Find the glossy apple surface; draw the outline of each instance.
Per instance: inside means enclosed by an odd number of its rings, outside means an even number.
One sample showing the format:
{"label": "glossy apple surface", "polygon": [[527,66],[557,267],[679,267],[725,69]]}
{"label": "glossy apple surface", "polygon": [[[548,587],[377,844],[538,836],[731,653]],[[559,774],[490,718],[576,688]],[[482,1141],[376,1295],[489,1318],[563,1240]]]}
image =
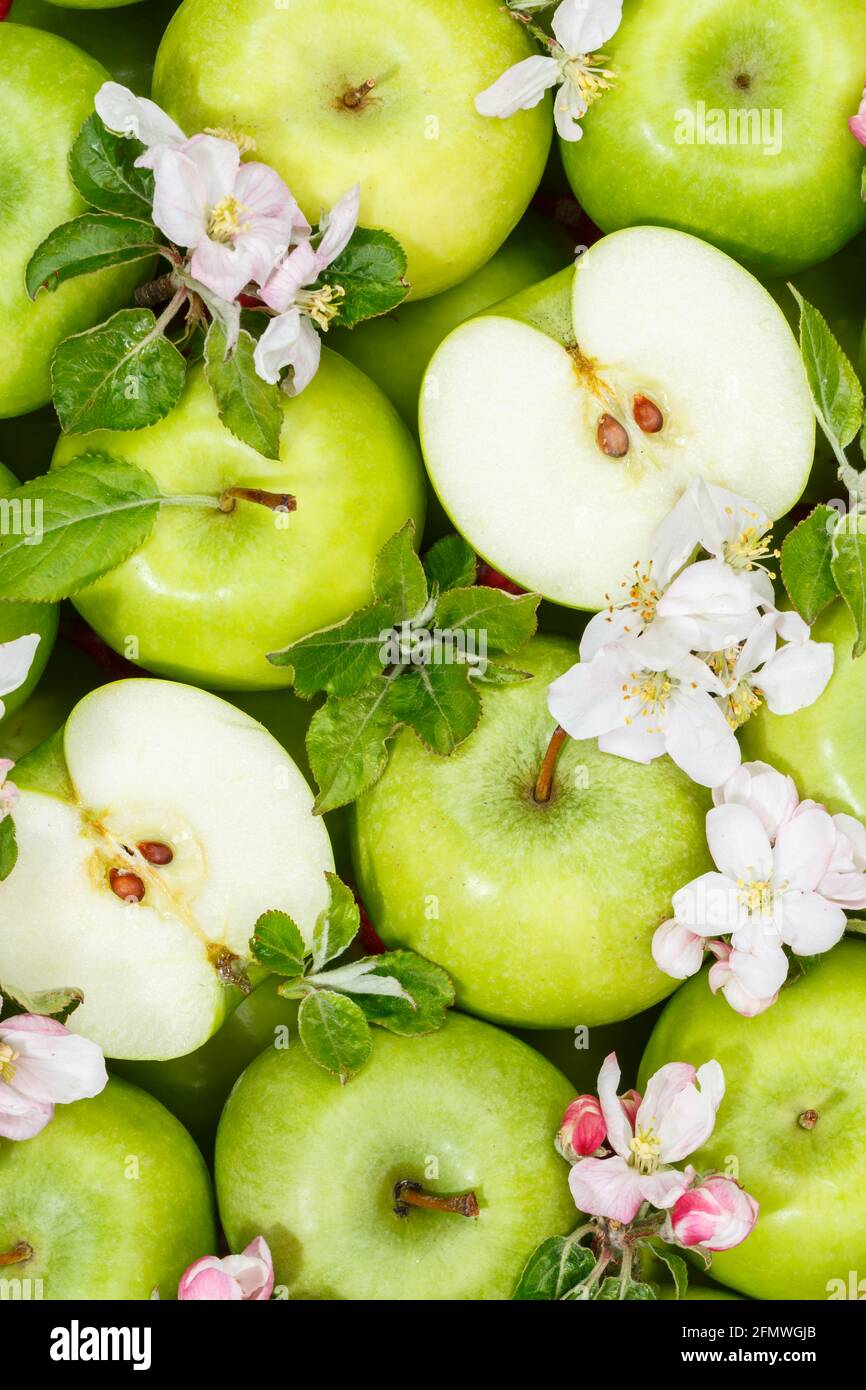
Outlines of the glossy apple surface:
{"label": "glossy apple surface", "polygon": [[[710,995],[704,971],[684,984],[671,999],[654,1031],[641,1066],[641,1090],[649,1076],[666,1062],[683,1061],[698,1066],[715,1057],[724,1069],[726,1090],[711,1139],[690,1160],[699,1171],[728,1171],[735,1159],[738,1179],[761,1205],[753,1234],[737,1248],[713,1255],[712,1277],[750,1296],[763,1299],[826,1299],[830,1281],[866,1267],[866,1198],[861,1177],[866,1139],[866,1039],[862,1023],[866,1006],[866,944],[849,937],[781,993],[778,1002],[763,1014],[749,1020],[734,1012],[721,994]],[[812,1129],[802,1128],[798,1118],[811,1109],[819,1116]]]}
{"label": "glossy apple surface", "polygon": [[[474,1020],[452,1013],[441,1032],[408,1040],[375,1028],[373,1054],[364,1069],[345,1086],[314,1063],[300,1046],[266,1051],[248,1068],[230,1095],[218,1131],[215,1170],[221,1221],[231,1248],[240,1251],[254,1234],[263,1234],[272,1248],[277,1283],[287,1286],[291,1298],[307,1300],[508,1300],[527,1259],[541,1239],[573,1229],[576,1213],[568,1190],[567,1167],[552,1145],[564,1108],[573,1097],[572,1087],[549,1063],[511,1036]],[[431,1192],[450,1194],[474,1190],[482,1210],[477,1219],[414,1208],[403,1218],[394,1212],[394,1186],[402,1180],[420,1182]]]}
{"label": "glossy apple surface", "polygon": [[76,47],[55,35],[6,21],[0,27],[0,190],[4,211],[0,233],[0,314],[5,336],[3,369],[0,375],[0,417],[15,416],[44,405],[50,398],[49,363],[59,341],[100,321],[126,302],[141,273],[141,265],[111,268],[69,281],[53,292],[42,291],[32,303],[24,288],[24,273],[31,255],[50,230],[84,212],[86,205],[73,186],[67,170],[68,154],[83,122],[93,110],[93,96],[109,75],[102,66]]}
{"label": "glossy apple surface", "polygon": [[73,42],[104,65],[116,80],[142,96],[149,96],[156,50],[169,19],[177,7],[178,0],[147,0],[139,5],[133,0],[123,0],[124,13],[115,16],[103,14],[104,9],[117,7],[122,0],[110,0],[103,4],[77,0],[73,7],[61,0],[13,0],[10,20],[48,31]]}
{"label": "glossy apple surface", "polygon": [[3,1270],[4,1276],[42,1282],[42,1297],[48,1300],[148,1300],[157,1286],[162,1298],[174,1298],[183,1270],[200,1256],[218,1252],[213,1195],[205,1163],[189,1135],[165,1108],[138,1088],[114,1077],[100,1096],[57,1107],[53,1121],[35,1138],[24,1141],[0,1141],[0,1254],[25,1241],[32,1247],[32,1258]]}
{"label": "glossy apple surface", "polygon": [[496,1022],[538,1029],[607,1024],[632,1016],[668,995],[675,983],[656,968],[649,948],[654,929],[670,915],[671,894],[708,867],[704,821],[710,798],[666,758],[642,766],[599,751],[595,740],[566,742],[560,754],[550,801],[536,804],[532,791],[554,726],[546,705],[547,684],[578,660],[577,644],[561,638],[536,637],[511,660],[534,679],[508,689],[485,689],[483,719],[470,737],[449,759],[429,754],[409,730],[398,735],[383,778],[351,808],[353,859],[360,893],[377,931],[388,946],[407,945],[446,968],[455,982],[459,1006]]}
{"label": "glossy apple surface", "polygon": [[511,65],[537,52],[533,39],[491,0],[431,0],[408,6],[401,0],[323,0],[264,5],[258,0],[185,0],[169,27],[157,55],[153,96],[190,135],[207,127],[239,129],[256,140],[256,157],[278,169],[309,218],[316,218],[357,182],[362,186],[361,224],[390,231],[406,250],[413,296],[424,297],[449,288],[479,269],[499,247],[524,213],[544,170],[552,131],[549,99],[505,122],[477,115],[472,99]]}
{"label": "glossy apple surface", "polygon": [[221,689],[265,689],[287,686],[291,672],[268,663],[267,655],[310,632],[337,622],[370,600],[373,563],[383,543],[412,517],[420,537],[425,512],[422,471],[415,443],[382,392],[350,363],[326,350],[314,382],[296,399],[285,397],[281,459],[270,461],[236,438],[219,420],[216,405],[201,368],[191,370],[181,402],[164,420],[144,430],[61,437],[55,455],[55,467],[92,448],[120,455],[150,472],[165,494],[221,494],[228,485],[241,485],[294,494],[298,510],[279,516],[261,506],[241,500],[230,514],[202,508],[164,508],[145,547],[74,599],[81,614],[111,647],[154,673]]}
{"label": "glossy apple surface", "polygon": [[[848,131],[847,118],[857,111],[863,85],[862,53],[866,44],[866,12],[859,0],[838,0],[818,7],[806,0],[639,0],[626,5],[621,29],[606,47],[616,80],[583,120],[584,138],[574,143],[561,142],[563,162],[572,187],[585,212],[606,232],[648,221],[702,235],[759,273],[785,276],[828,258],[865,226],[866,211],[859,196],[863,151]],[[717,130],[728,143],[715,143]]]}
{"label": "glossy apple surface", "polygon": [[[0,720],[0,751],[3,747],[8,722],[23,706],[37,686],[50,656],[57,635],[59,609],[57,604],[0,603],[0,645],[29,634],[38,634],[40,638],[27,678],[16,690],[1,697],[5,713]],[[0,498],[8,497],[18,486],[18,481],[8,469],[0,463]]]}

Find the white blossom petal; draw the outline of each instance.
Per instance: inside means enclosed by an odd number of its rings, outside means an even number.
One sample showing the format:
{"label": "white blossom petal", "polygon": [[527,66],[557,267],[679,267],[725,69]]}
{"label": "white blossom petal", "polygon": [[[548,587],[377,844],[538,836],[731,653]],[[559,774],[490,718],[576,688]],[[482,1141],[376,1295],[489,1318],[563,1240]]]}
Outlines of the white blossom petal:
{"label": "white blossom petal", "polygon": [[705,691],[680,687],[672,695],[665,721],[665,745],[670,757],[692,780],[703,786],[711,787],[727,779],[739,763],[741,756],[739,745],[720,708]]}
{"label": "white blossom petal", "polygon": [[818,806],[800,812],[779,829],[773,854],[773,879],[777,887],[813,891],[829,868],[836,843],[837,832],[832,818],[827,811]]}
{"label": "white blossom petal", "polygon": [[676,979],[686,979],[697,973],[703,962],[705,946],[701,935],[694,932],[674,918],[658,926],[654,934],[651,949],[656,964],[663,972]]}
{"label": "white blossom petal", "polygon": [[611,643],[599,650],[591,662],[578,662],[548,686],[548,708],[555,721],[575,739],[596,737],[624,724],[628,714],[622,690],[623,682],[629,679],[633,666],[632,656],[622,643]]}
{"label": "white blossom petal", "polygon": [[611,1053],[605,1058],[599,1073],[597,1085],[597,1094],[606,1126],[608,1139],[615,1152],[625,1158],[629,1157],[633,1131],[620,1102],[618,1093],[621,1077],[621,1073],[615,1053]]}
{"label": "white blossom petal", "polygon": [[186,141],[185,135],[172,119],[155,103],[148,99],[135,96],[130,90],[115,82],[110,81],[103,84],[94,98],[94,106],[104,125],[111,131],[134,137],[147,146],[162,144],[180,144]]}
{"label": "white blossom petal", "polygon": [[712,808],[707,814],[706,821],[708,846],[713,859],[721,873],[734,882],[741,880],[746,883],[770,881],[774,866],[773,851],[765,829],[755,812],[748,807],[736,804],[726,804]]}
{"label": "white blossom petal", "polygon": [[551,26],[555,38],[568,55],[573,56],[588,54],[600,49],[617,32],[622,20],[622,0],[563,0],[553,15]]}
{"label": "white blossom petal", "polygon": [[324,234],[316,250],[317,263],[320,271],[325,269],[341,254],[348,244],[357,226],[360,208],[361,184],[355,184],[332,208],[326,220]]}
{"label": "white blossom petal", "polygon": [[550,56],[534,55],[523,60],[510,68],[487,89],[475,97],[475,108],[481,116],[508,118],[521,109],[530,109],[539,103],[547,90],[559,81],[560,71],[558,62]]}
{"label": "white blossom petal", "polygon": [[748,807],[757,815],[771,841],[775,839],[780,829],[796,813],[799,800],[796,786],[792,778],[784,775],[766,763],[755,761],[740,766],[725,783],[713,790],[714,805],[738,804]]}
{"label": "white blossom petal", "polygon": [[558,89],[554,103],[554,119],[557,131],[561,138],[569,142],[579,141],[583,134],[579,121],[586,113],[587,103],[577,85],[566,79]]}
{"label": "white blossom petal", "polygon": [[604,1216],[627,1224],[634,1218],[644,1199],[640,1179],[635,1168],[629,1166],[625,1158],[617,1154],[609,1158],[599,1159],[592,1157],[583,1158],[571,1168],[568,1184],[577,1209],[588,1215]]}
{"label": "white blossom petal", "polygon": [[766,663],[758,675],[756,683],[762,693],[771,712],[781,715],[793,713],[814,703],[825,690],[834,669],[834,648],[832,644],[808,641],[804,643],[790,643],[780,648]]}
{"label": "white blossom petal", "polygon": [[797,955],[809,956],[822,953],[832,948],[843,937],[846,926],[846,918],[842,907],[828,901],[818,893],[794,891],[784,894],[781,900],[781,928],[783,939]]}
{"label": "white blossom petal", "polygon": [[40,635],[31,633],[0,644],[0,697],[16,691],[27,679],[40,641]]}

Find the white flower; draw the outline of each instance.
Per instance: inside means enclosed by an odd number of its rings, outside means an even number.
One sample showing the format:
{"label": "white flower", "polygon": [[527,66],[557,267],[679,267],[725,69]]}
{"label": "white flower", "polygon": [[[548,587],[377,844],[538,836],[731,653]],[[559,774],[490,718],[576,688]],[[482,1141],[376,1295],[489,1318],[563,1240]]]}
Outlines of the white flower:
{"label": "white flower", "polygon": [[613,74],[600,65],[604,57],[596,51],[616,33],[622,18],[622,0],[562,0],[552,19],[553,40],[550,44],[550,56],[532,56],[511,67],[494,83],[475,98],[476,110],[483,116],[506,118],[523,109],[530,109],[539,103],[548,89],[560,85],[554,104],[554,116],[558,134],[567,141],[577,141],[583,136],[579,121],[592,101],[609,87]]}
{"label": "white flower", "polygon": [[292,373],[282,385],[289,395],[297,395],[309,384],[318,369],[322,343],[313,322],[326,330],[336,311],[337,295],[329,285],[316,290],[308,289],[345,248],[356,229],[360,203],[360,186],[356,185],[340,199],[320,226],[324,232],[317,246],[305,240],[285,257],[261,289],[261,299],[277,312],[256,345],[254,360],[257,372],[266,381],[276,383],[285,367],[292,367]]}
{"label": "white flower", "polygon": [[774,606],[774,593],[770,575],[765,563],[776,555],[767,542],[772,520],[753,502],[727,490],[707,483],[699,477],[691,481],[683,495],[656,529],[652,542],[655,565],[674,573],[688,561],[698,547],[747,575],[755,593],[755,602]]}
{"label": "white flower", "polygon": [[774,840],[782,826],[790,820],[798,809],[799,799],[796,786],[792,778],[784,775],[765,762],[756,761],[742,764],[725,783],[713,790],[714,805],[735,804],[747,806],[756,814],[770,839]]}
{"label": "white flower", "polygon": [[[0,697],[13,693],[27,680],[40,639],[39,634],[28,634],[0,645]],[[0,719],[5,714],[5,705],[0,698]]]}
{"label": "white flower", "polygon": [[53,1019],[38,1015],[22,1014],[0,1022],[0,1136],[16,1140],[29,1139],[39,1133],[52,1119],[55,1103],[68,1103],[96,1095],[106,1086],[108,1078],[102,1053],[95,1044],[74,1034]]}
{"label": "white flower", "polygon": [[713,994],[721,991],[729,1005],[744,1017],[754,1017],[764,1012],[778,1000],[778,991],[766,997],[759,997],[748,992],[732,969],[730,962],[732,951],[731,945],[719,940],[707,942],[708,948],[716,957],[715,963],[711,966],[708,976],[708,983]]}
{"label": "white flower", "polygon": [[[832,643],[817,643],[810,640],[810,628],[797,613],[790,611],[780,612],[773,609],[763,615],[740,649],[717,653],[713,663],[726,688],[722,703],[726,717],[734,729],[745,722],[764,700],[771,712],[781,715],[790,714],[815,702],[827,686],[834,668],[834,649]],[[783,638],[784,646],[777,647],[777,637]]]}
{"label": "white flower", "polygon": [[[137,139],[146,146],[148,151],[159,146],[178,147],[185,143],[186,136],[173,120],[155,103],[148,99],[135,96],[130,90],[110,80],[102,85],[94,100],[95,109],[106,127],[113,132]],[[135,163],[151,167],[150,161],[142,155]]]}
{"label": "white flower", "polygon": [[818,886],[818,890],[824,898],[847,911],[860,911],[866,908],[866,829],[860,821],[846,814],[837,814],[832,817],[836,833],[836,840],[828,869]]}

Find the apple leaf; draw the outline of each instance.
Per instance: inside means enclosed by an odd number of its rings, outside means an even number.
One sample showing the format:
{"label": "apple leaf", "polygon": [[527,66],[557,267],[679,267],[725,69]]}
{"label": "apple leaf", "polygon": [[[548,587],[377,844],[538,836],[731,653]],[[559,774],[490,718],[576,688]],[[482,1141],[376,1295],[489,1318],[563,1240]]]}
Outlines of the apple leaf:
{"label": "apple leaf", "polygon": [[320,914],[313,929],[312,942],[313,953],[312,970],[319,971],[331,960],[342,954],[349,946],[357,934],[360,926],[360,910],[351,890],[335,873],[327,872],[325,876],[330,890],[329,906]]}
{"label": "apple leaf", "polygon": [[295,980],[304,974],[307,951],[301,932],[288,914],[278,910],[270,910],[260,915],[255,924],[253,936],[250,940],[250,949],[256,960],[267,969]]}
{"label": "apple leaf", "polygon": [[671,1274],[675,1290],[675,1295],[677,1300],[684,1298],[688,1287],[688,1268],[684,1259],[661,1240],[648,1240],[640,1243],[653,1257],[665,1265]]}
{"label": "apple leaf", "polygon": [[368,1023],[362,1010],[356,1002],[345,995],[327,990],[317,990],[306,995],[301,1004],[298,1016],[299,1035],[304,1046],[314,1062],[339,1077],[341,1084],[346,1084],[364,1065],[372,1052],[372,1040]]}
{"label": "apple leaf", "polygon": [[427,580],[424,569],[414,547],[415,525],[410,519],[381,549],[375,561],[372,583],[374,597],[377,602],[388,605],[398,622],[415,618],[426,606],[428,595]]}
{"label": "apple leaf", "polygon": [[[31,602],[55,602],[76,593],[125,560],[147,540],[159,510],[160,495],[152,476],[123,459],[90,451],[46,475],[30,481],[9,494],[9,505],[27,506],[38,519],[39,531],[30,536],[19,534],[0,535],[0,599]],[[38,535],[38,544],[28,544]]]}
{"label": "apple leaf", "polygon": [[22,1012],[52,1018],[62,1023],[84,1002],[84,994],[80,989],[60,988],[29,994],[16,987],[0,985],[0,997],[14,1002]]}
{"label": "apple leaf", "polygon": [[398,724],[390,706],[391,683],[380,677],[355,695],[344,699],[331,698],[314,715],[307,732],[306,746],[311,768],[319,789],[314,809],[318,815],[352,802],[379,779],[387,762],[387,741],[396,731]]}
{"label": "apple leaf", "polygon": [[524,1268],[511,1301],[559,1301],[570,1292],[580,1288],[595,1268],[596,1260],[590,1249],[575,1242],[572,1237],[554,1236],[542,1242],[533,1253]]}
{"label": "apple leaf", "polygon": [[27,265],[25,284],[28,295],[33,300],[40,289],[54,290],[64,281],[113,265],[133,262],[151,257],[158,253],[157,232],[152,223],[106,213],[87,213],[55,228],[37,248]]}
{"label": "apple leaf", "polygon": [[844,450],[860,430],[864,416],[864,396],[857,374],[819,311],[802,297],[792,284],[788,286],[800,307],[800,348],[817,418],[824,432],[837,452]]}
{"label": "apple leaf", "polygon": [[279,459],[281,430],[283,421],[282,394],[279,386],[263,381],[254,366],[255,341],[248,332],[241,330],[236,347],[228,354],[225,330],[215,319],[210,325],[205,344],[205,373],[217,403],[220,419],[238,439],[269,459]]}
{"label": "apple leaf", "polygon": [[858,658],[866,649],[866,515],[854,511],[840,520],[834,535],[834,551],[831,565],[833,578],[854,619],[857,634],[851,656]]}
{"label": "apple leaf", "polygon": [[508,593],[501,589],[482,586],[450,589],[442,595],[436,608],[436,624],[439,629],[475,635],[475,651],[482,651],[488,648],[507,653],[521,646],[534,635],[537,625],[536,611],[540,602],[540,594],[527,593],[517,596]]}
{"label": "apple leaf", "polygon": [[424,568],[431,585],[436,584],[441,592],[449,589],[474,585],[477,574],[477,558],[473,549],[463,537],[456,533],[451,533],[441,538],[432,545],[425,554],[423,561]]}
{"label": "apple leaf", "polygon": [[410,950],[398,950],[367,958],[375,964],[371,974],[396,979],[402,987],[404,995],[365,994],[358,1001],[368,1020],[396,1034],[407,1037],[423,1035],[435,1031],[443,1025],[447,1010],[454,1003],[455,993],[451,979],[441,967]]}
{"label": "apple leaf", "polygon": [[53,402],[64,432],[85,433],[96,430],[136,430],[157,422],[169,413],[181,397],[188,365],[178,349],[161,333],[154,313],[147,309],[120,310],[103,324],[63,340],[54,352],[51,369]]}
{"label": "apple leaf", "polygon": [[11,814],[6,814],[0,821],[0,882],[6,881],[17,863],[18,851],[14,820]]}
{"label": "apple leaf", "polygon": [[448,756],[475,730],[481,714],[481,699],[471,680],[468,666],[462,663],[447,662],[442,664],[421,665],[407,670],[391,685],[390,708],[396,719],[412,728],[430,750],[442,756]]}
{"label": "apple leaf", "polygon": [[382,650],[392,628],[394,613],[388,604],[374,604],[356,612],[339,624],[312,634],[280,651],[269,654],[268,660],[277,666],[292,666],[294,674],[294,690],[304,699],[322,691],[335,696],[353,696],[383,672]]}
{"label": "apple leaf", "polygon": [[600,1301],[643,1301],[656,1299],[656,1293],[652,1286],[648,1283],[628,1279],[623,1281],[620,1277],[610,1277],[603,1280],[596,1297]]}
{"label": "apple leaf", "polygon": [[336,326],[351,327],[366,319],[388,313],[404,300],[410,287],[406,278],[407,258],[400,244],[389,234],[381,230],[357,227],[346,248],[320,276],[322,282],[341,289],[344,293],[338,302],[338,312],[333,321]]}
{"label": "apple leaf", "polygon": [[839,519],[839,513],[833,508],[823,504],[818,506],[788,534],[783,543],[781,554],[781,572],[784,585],[793,605],[807,623],[813,623],[822,610],[837,596],[838,590],[832,569],[834,535]]}
{"label": "apple leaf", "polygon": [[484,685],[495,687],[505,687],[517,684],[521,684],[533,677],[531,673],[513,667],[502,665],[498,663],[487,662],[483,667],[472,668],[473,679]]}
{"label": "apple leaf", "polygon": [[135,162],[145,149],[139,141],[109,132],[95,112],[84,123],[70,152],[69,171],[73,182],[81,195],[90,206],[105,211],[138,218],[151,218],[154,192],[154,177],[151,170],[135,167]]}

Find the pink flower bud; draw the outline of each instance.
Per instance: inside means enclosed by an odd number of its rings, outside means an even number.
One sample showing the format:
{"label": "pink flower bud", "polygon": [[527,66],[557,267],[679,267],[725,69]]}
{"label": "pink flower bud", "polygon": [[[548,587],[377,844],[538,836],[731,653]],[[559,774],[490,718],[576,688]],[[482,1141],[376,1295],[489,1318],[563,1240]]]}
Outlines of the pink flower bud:
{"label": "pink flower bud", "polygon": [[630,1089],[619,1096],[620,1103],[633,1131],[635,1127],[637,1113],[642,1101],[642,1097],[640,1093],[634,1089]]}
{"label": "pink flower bud", "polygon": [[660,925],[654,934],[651,949],[656,964],[663,972],[676,979],[685,979],[696,973],[701,967],[703,960],[705,943],[703,938],[672,918]]}
{"label": "pink flower bud", "polygon": [[861,144],[866,145],[866,88],[864,91],[857,114],[848,120],[849,129],[854,136]]}
{"label": "pink flower bud", "polygon": [[719,1175],[707,1178],[683,1194],[672,1208],[665,1237],[685,1247],[700,1245],[711,1251],[727,1250],[742,1243],[750,1234],[758,1217],[758,1203],[732,1179]]}
{"label": "pink flower bud", "polygon": [[588,1095],[580,1095],[567,1107],[557,1139],[557,1148],[566,1158],[573,1159],[594,1154],[602,1145],[606,1137],[606,1125],[598,1098]]}
{"label": "pink flower bud", "polygon": [[270,1250],[264,1238],[256,1237],[240,1255],[231,1255],[221,1259],[214,1256],[206,1256],[193,1263],[181,1277],[177,1295],[179,1301],[267,1301],[271,1296],[274,1285],[274,1272]]}

